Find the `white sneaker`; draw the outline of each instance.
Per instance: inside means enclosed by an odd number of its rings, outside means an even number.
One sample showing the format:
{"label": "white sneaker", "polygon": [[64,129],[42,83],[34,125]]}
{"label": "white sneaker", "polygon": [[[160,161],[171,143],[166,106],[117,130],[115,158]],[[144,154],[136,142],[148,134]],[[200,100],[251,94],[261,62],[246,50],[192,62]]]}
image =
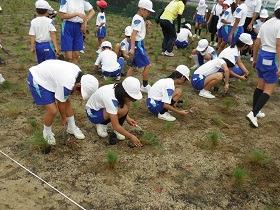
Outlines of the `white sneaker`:
{"label": "white sneaker", "polygon": [[141,91],[145,93],[148,93],[149,89],[150,91],[151,86],[148,84],[145,88],[142,84],[141,87]]}
{"label": "white sneaker", "polygon": [[81,140],[85,138],[85,137],[81,130],[76,126],[77,127],[71,128],[68,127],[67,129],[67,133],[74,135],[75,137],[76,138]]}
{"label": "white sneaker", "polygon": [[194,70],[198,68],[198,66],[196,65],[193,66],[189,69]]}
{"label": "white sneaker", "polygon": [[125,140],[126,137],[118,132],[116,131],[113,132],[115,133],[118,140]]}
{"label": "white sneaker", "polygon": [[163,113],[165,114],[160,114],[159,112],[158,117],[158,118],[164,120],[171,122],[176,120],[176,118],[169,113],[167,112]]}
{"label": "white sneaker", "polygon": [[46,133],[44,130],[43,132],[43,137],[47,142],[49,145],[56,145],[56,140],[53,134],[54,133]]}
{"label": "white sneaker", "polygon": [[84,54],[86,52],[84,50],[80,50],[80,53]]}
{"label": "white sneaker", "polygon": [[210,93],[212,92],[203,89],[199,92],[199,96],[204,97],[210,99],[212,99],[216,97]]}
{"label": "white sneaker", "polygon": [[214,45],[214,42],[211,41],[209,45],[211,46]]}
{"label": "white sneaker", "polygon": [[257,128],[258,126],[257,117],[255,117],[252,111],[248,113],[250,114],[247,115],[247,119],[250,121],[253,126]]}
{"label": "white sneaker", "polygon": [[253,62],[253,57],[251,57],[250,60],[250,62]]}
{"label": "white sneaker", "polygon": [[200,37],[201,36],[197,35],[197,38],[200,39]]}
{"label": "white sneaker", "polygon": [[260,112],[255,116],[258,118],[264,118],[266,116],[265,113],[262,112],[262,111],[258,111]]}
{"label": "white sneaker", "polygon": [[165,52],[161,52],[161,55],[165,55]]}
{"label": "white sneaker", "polygon": [[116,81],[119,81],[121,78],[121,76],[117,76],[116,79]]}
{"label": "white sneaker", "polygon": [[174,53],[172,52],[168,53],[170,52],[165,51],[164,55],[170,57],[174,57]]}
{"label": "white sneaker", "polygon": [[198,36],[195,34],[192,36],[195,38]]}
{"label": "white sneaker", "polygon": [[4,76],[3,78],[2,74],[0,74],[0,84],[3,84],[5,81]]}
{"label": "white sneaker", "polygon": [[107,127],[107,125],[100,124],[96,124],[96,127],[97,133],[100,137],[104,138],[108,136]]}

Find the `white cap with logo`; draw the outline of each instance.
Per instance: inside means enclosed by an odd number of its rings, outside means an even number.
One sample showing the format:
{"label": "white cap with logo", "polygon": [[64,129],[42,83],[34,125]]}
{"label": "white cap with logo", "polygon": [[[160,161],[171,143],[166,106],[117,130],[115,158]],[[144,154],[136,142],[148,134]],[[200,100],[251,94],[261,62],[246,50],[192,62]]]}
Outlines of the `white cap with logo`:
{"label": "white cap with logo", "polygon": [[125,29],[125,36],[129,36],[130,37],[132,33],[132,27],[131,26],[127,26]]}
{"label": "white cap with logo", "polygon": [[38,9],[43,9],[52,10],[52,8],[47,1],[43,0],[37,0],[35,3],[35,8]]}
{"label": "white cap with logo", "polygon": [[81,76],[81,93],[83,100],[87,100],[98,88],[99,87],[99,83],[97,79],[93,76],[89,74],[88,74]]}
{"label": "white cap with logo", "polygon": [[207,39],[201,39],[198,43],[198,45],[196,49],[197,50],[201,52],[202,51],[203,51],[208,47],[209,43]]}
{"label": "white cap with logo", "polygon": [[103,41],[101,44],[101,48],[106,47],[112,48],[112,46],[111,42],[107,41]]}
{"label": "white cap with logo", "polygon": [[185,65],[179,65],[178,67],[177,65],[176,71],[180,73],[189,80],[190,71],[188,67]]}
{"label": "white cap with logo", "polygon": [[252,45],[253,43],[253,41],[250,34],[246,33],[242,33],[239,38],[240,41],[248,45]]}
{"label": "white cap with logo", "polygon": [[153,9],[153,4],[151,0],[140,0],[138,4],[138,7],[141,8],[145,9],[151,12],[155,12]]}
{"label": "white cap with logo", "polygon": [[127,76],[127,78],[123,80],[122,85],[127,94],[132,98],[136,100],[138,100],[142,99],[143,96],[142,95],[140,88],[140,82],[137,78],[129,76],[128,78]]}

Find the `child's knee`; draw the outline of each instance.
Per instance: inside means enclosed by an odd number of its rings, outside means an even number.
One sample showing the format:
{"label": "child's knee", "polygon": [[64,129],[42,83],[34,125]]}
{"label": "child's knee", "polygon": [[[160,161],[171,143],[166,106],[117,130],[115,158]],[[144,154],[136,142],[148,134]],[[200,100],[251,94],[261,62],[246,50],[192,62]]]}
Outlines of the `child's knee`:
{"label": "child's knee", "polygon": [[204,60],[209,61],[211,60],[211,55],[210,54],[206,54],[204,57]]}
{"label": "child's knee", "polygon": [[195,49],[193,49],[191,54],[193,55],[197,55],[197,50]]}
{"label": "child's knee", "polygon": [[47,110],[47,114],[54,117],[57,115],[58,111],[56,106],[50,106],[52,107],[48,107]]}

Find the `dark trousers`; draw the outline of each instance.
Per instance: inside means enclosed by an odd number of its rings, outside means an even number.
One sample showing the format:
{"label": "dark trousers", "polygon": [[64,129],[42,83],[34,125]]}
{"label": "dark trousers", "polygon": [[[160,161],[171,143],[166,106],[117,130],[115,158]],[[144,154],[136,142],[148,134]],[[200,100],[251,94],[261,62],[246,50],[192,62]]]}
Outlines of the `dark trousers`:
{"label": "dark trousers", "polygon": [[171,21],[160,19],[160,26],[161,26],[164,38],[162,44],[162,52],[166,52],[165,51],[169,52],[169,53],[173,51],[173,47],[175,43],[177,37],[176,32],[175,25],[170,22]]}

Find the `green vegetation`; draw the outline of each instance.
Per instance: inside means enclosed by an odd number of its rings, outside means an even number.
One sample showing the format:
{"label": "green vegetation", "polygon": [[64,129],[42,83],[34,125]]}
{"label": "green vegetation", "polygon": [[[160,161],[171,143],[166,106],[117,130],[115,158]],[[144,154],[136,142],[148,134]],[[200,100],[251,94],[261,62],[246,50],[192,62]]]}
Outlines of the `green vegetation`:
{"label": "green vegetation", "polygon": [[236,167],[234,170],[233,174],[235,181],[236,184],[241,185],[245,182],[248,177],[248,175],[246,169],[241,167]]}
{"label": "green vegetation", "polygon": [[264,166],[269,160],[268,156],[265,153],[265,152],[259,149],[254,149],[252,150],[251,150],[248,156],[251,163],[262,166]]}
{"label": "green vegetation", "polygon": [[216,130],[209,132],[207,135],[208,139],[210,142],[212,147],[218,146],[217,145],[220,140],[222,135],[221,134],[219,131],[214,131]]}
{"label": "green vegetation", "polygon": [[150,132],[144,132],[144,133],[141,139],[141,142],[147,145],[155,146],[159,145],[159,141],[157,137],[154,133]]}
{"label": "green vegetation", "polygon": [[118,161],[118,155],[115,151],[109,150],[106,155],[108,165],[110,169],[114,169],[115,168]]}

